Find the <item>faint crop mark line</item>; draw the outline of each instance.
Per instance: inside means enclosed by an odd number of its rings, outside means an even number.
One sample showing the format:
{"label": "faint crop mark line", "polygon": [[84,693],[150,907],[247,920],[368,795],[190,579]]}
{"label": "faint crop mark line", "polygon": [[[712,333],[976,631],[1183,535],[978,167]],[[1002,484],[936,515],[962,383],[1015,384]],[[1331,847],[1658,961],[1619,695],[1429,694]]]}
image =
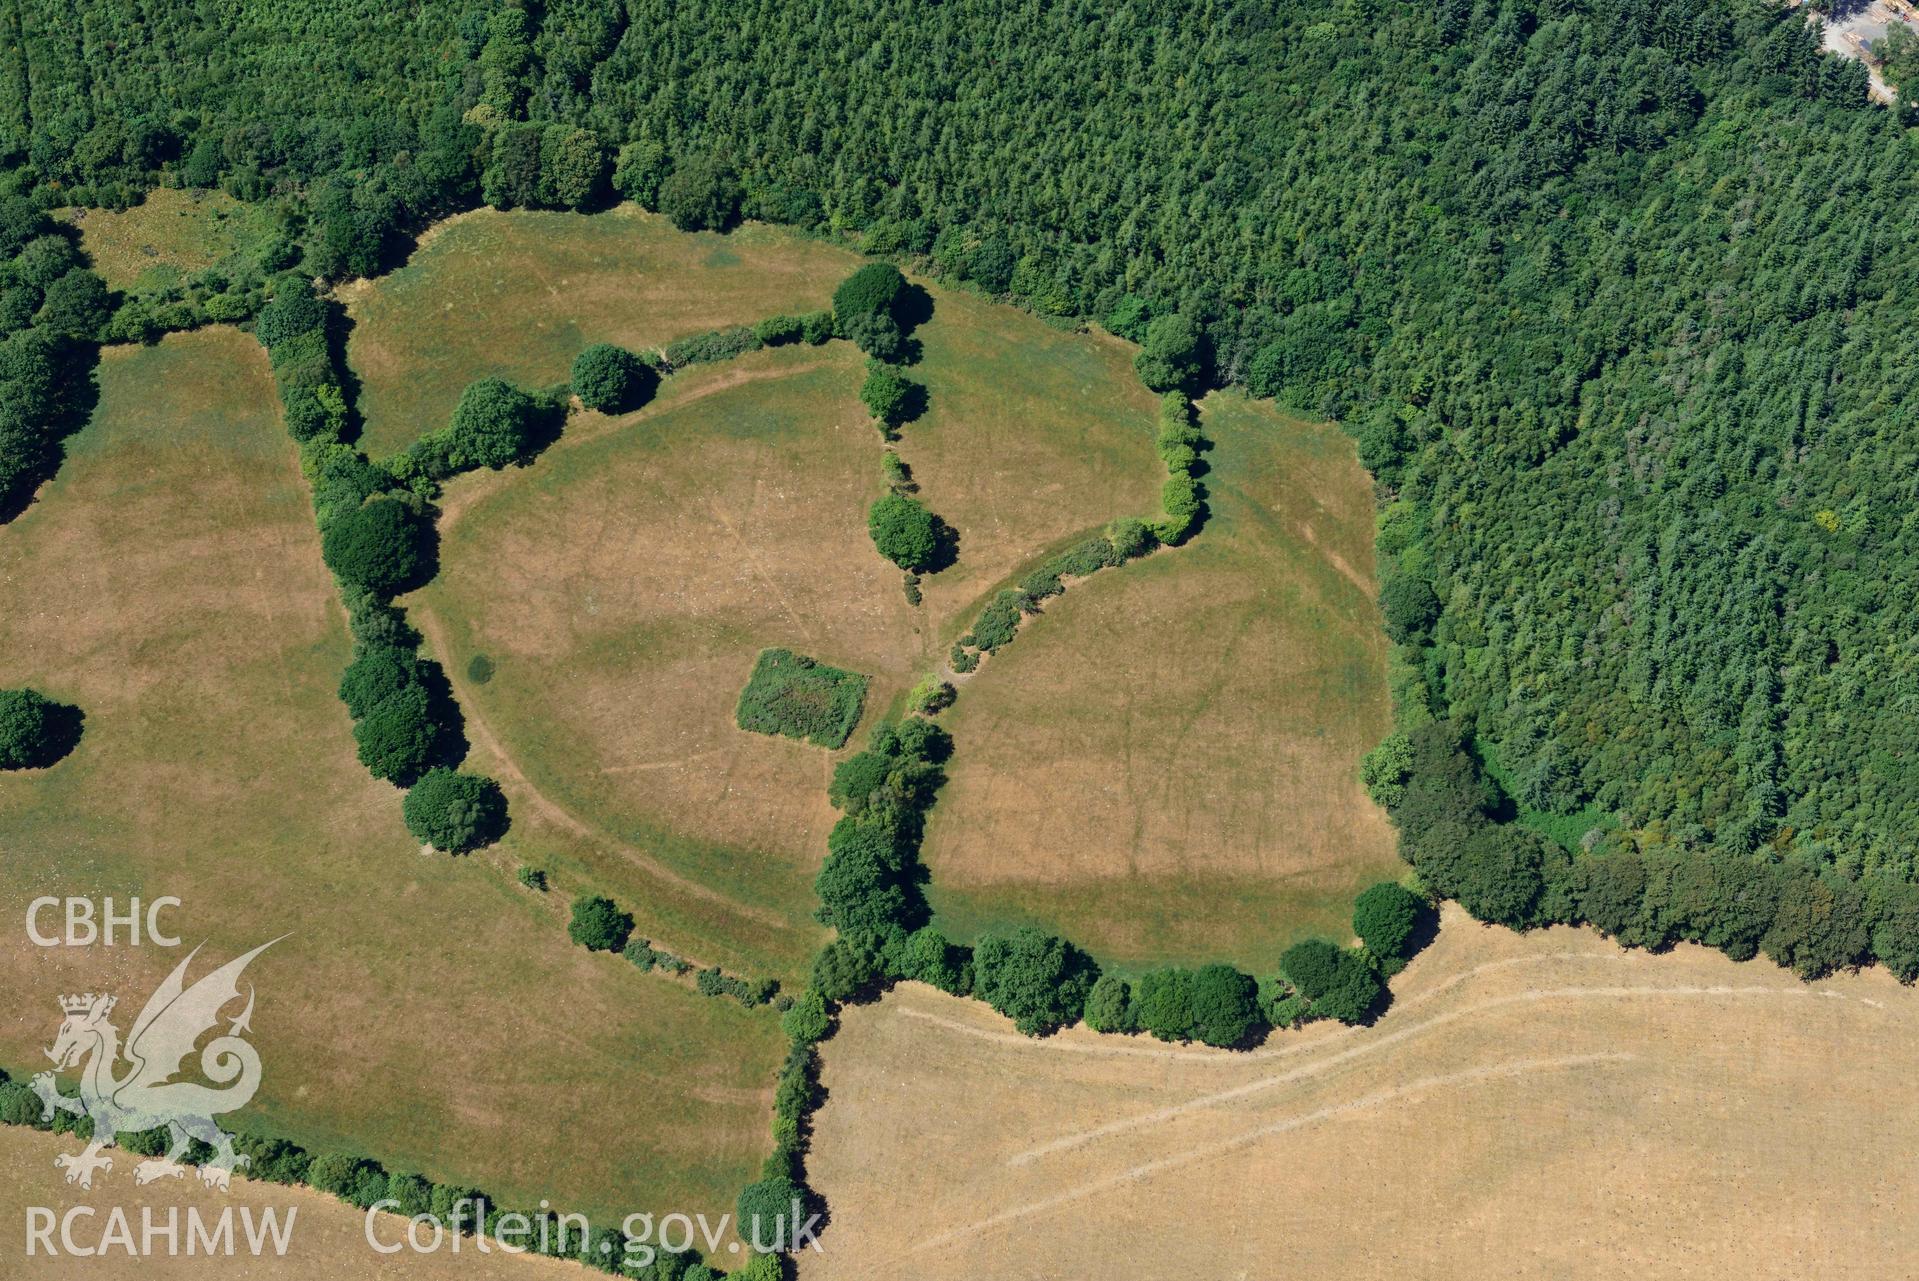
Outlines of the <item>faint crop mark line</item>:
{"label": "faint crop mark line", "polygon": [[[641,850],[593,827],[547,795],[530,779],[480,715],[477,702],[462,682],[454,679],[449,668],[448,677],[460,705],[466,729],[473,743],[485,749],[497,760],[501,777],[515,785],[544,819],[586,841],[608,847],[656,877],[695,898],[712,902],[740,915],[770,925],[783,927],[788,923],[769,910],[740,901],[684,875]],[[432,652],[449,659],[452,652],[440,619],[424,605],[415,610],[413,617]]]}
{"label": "faint crop mark line", "polygon": [[1016,1166],[1112,1136],[1164,1123],[1185,1115],[1323,1073],[1328,1068],[1367,1055],[1425,1032],[1501,1008],[1558,1000],[1623,999],[1635,997],[1724,997],[1769,996],[1804,997],[1827,995],[1850,1001],[1844,994],[1782,987],[1682,986],[1624,986],[1546,989],[1490,998],[1369,1039],[1356,1046],[1281,1073],[1049,1141],[1008,1158],[1007,1165]]}
{"label": "faint crop mark line", "polygon": [[716,500],[709,499],[709,506],[715,516],[739,547],[743,558],[749,568],[778,600],[790,620],[809,644],[815,643],[812,631],[775,580],[762,567],[758,556],[738,531]]}
{"label": "faint crop mark line", "polygon": [[939,1247],[1131,1183],[1143,1181],[1175,1168],[1217,1156],[1271,1137],[1328,1120],[1367,1111],[1416,1095],[1448,1087],[1474,1085],[1537,1072],[1631,1062],[1635,1056],[1622,1052],[1605,1052],[1553,1058],[1518,1059],[1420,1079],[1351,1100],[1263,1125],[1226,1139],[1161,1158],[922,1240],[894,1258],[898,1259]]}
{"label": "faint crop mark line", "polygon": [[601,773],[607,775],[647,772],[691,766],[705,759],[726,755],[723,749],[712,749],[680,757],[657,761],[608,766],[602,768]]}

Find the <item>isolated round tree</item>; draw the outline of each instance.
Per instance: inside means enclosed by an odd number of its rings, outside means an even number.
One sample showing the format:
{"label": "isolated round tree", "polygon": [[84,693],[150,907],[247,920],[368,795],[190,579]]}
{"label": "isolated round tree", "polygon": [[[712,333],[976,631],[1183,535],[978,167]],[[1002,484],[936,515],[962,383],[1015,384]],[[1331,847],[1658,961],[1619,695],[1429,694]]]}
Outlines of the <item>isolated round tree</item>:
{"label": "isolated round tree", "polygon": [[869,533],[880,554],[907,571],[917,572],[931,565],[937,549],[937,530],[933,514],[918,501],[899,494],[887,494],[869,508]]}
{"label": "isolated round tree", "polygon": [[628,914],[621,912],[613,901],[603,896],[593,896],[574,901],[568,935],[574,942],[591,950],[618,951],[624,948],[633,928],[633,918]]}
{"label": "isolated round tree", "polygon": [[63,721],[78,719],[61,705],[30,689],[0,689],[0,769],[38,768],[51,764],[70,750],[73,735]]}
{"label": "isolated round tree", "polygon": [[495,376],[477,380],[464,390],[452,416],[453,462],[456,467],[484,466],[498,470],[529,455],[540,403],[530,394]]}
{"label": "isolated round tree", "polygon": [[430,532],[425,522],[407,503],[389,498],[377,498],[332,520],[322,537],[323,561],[342,581],[387,596],[414,585],[427,564]]}
{"label": "isolated round tree", "polygon": [[404,822],[415,837],[441,851],[453,854],[462,853],[491,843],[505,831],[507,820],[506,801],[493,780],[438,767],[427,772],[408,792],[402,806]]}
{"label": "isolated round tree", "polygon": [[643,364],[632,352],[608,343],[598,343],[585,348],[574,361],[571,371],[571,382],[574,391],[588,408],[609,412],[629,407],[643,378]]}

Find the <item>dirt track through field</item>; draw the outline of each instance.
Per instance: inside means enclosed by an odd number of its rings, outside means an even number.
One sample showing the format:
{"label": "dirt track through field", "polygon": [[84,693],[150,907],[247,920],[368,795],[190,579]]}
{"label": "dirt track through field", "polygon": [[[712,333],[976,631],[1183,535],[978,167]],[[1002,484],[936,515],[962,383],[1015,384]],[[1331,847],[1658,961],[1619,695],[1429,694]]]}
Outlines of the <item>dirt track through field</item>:
{"label": "dirt track through field", "polygon": [[1397,1001],[1372,1028],[1308,1027],[1241,1054],[1070,1030],[1047,1040],[1024,1039],[987,1008],[907,984],[874,1006],[850,1010],[825,1050],[827,1091],[808,1168],[835,1215],[820,1254],[804,1257],[800,1276],[1030,1277],[1515,1276],[1687,1275],[1896,1276],[1919,1269],[1919,1174],[1912,1159],[1919,1121],[1886,1101],[1908,1096],[1907,1067],[1919,1042],[1919,996],[1878,971],[1805,984],[1763,960],[1741,965],[1696,947],[1657,957],[1618,949],[1588,931],[1556,930],[1525,936],[1479,926],[1449,908],[1440,937],[1395,983]]}

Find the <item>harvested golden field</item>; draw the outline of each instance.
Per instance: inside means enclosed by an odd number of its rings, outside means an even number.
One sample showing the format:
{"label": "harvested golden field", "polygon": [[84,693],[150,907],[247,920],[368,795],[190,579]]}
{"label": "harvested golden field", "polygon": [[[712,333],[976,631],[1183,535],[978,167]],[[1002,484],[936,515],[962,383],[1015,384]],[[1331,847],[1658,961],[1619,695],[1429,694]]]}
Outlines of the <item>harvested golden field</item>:
{"label": "harvested golden field", "polygon": [[261,348],[248,336],[222,328],[104,353],[100,407],[35,507],[0,531],[0,688],[28,684],[86,711],[86,734],[71,756],[51,768],[0,777],[0,975],[15,996],[0,1018],[0,1063],[15,1071],[43,1062],[66,992],[113,991],[134,1011],[181,955],[170,948],[35,948],[21,929],[27,903],[42,894],[182,899],[166,923],[219,960],[286,933],[248,972],[260,991],[253,1025],[265,1068],[261,1092],[240,1122],[320,1150],[347,1150],[529,1204],[542,1197],[598,1215],[649,1207],[727,1207],[766,1152],[768,1091],[784,1045],[774,1018],[575,947],[566,938],[564,893],[538,896],[512,883],[510,861],[424,856],[401,822],[400,793],[362,770],[336,686],[348,656],[347,633]]}
{"label": "harvested golden field", "polygon": [[1358,784],[1359,761],[1390,728],[1384,639],[1373,598],[1371,485],[1338,428],[1286,418],[1266,406],[1220,392],[1202,405],[1212,517],[1192,543],[1074,584],[968,681],[946,723],[958,743],[948,782],[930,821],[925,853],[941,923],[958,938],[1005,922],[1039,922],[1121,967],[1227,959],[1264,973],[1305,932],[1347,937],[1353,896],[1368,883],[1401,875],[1390,824]]}
{"label": "harvested golden field", "polygon": [[405,265],[375,282],[358,282],[344,291],[353,325],[347,351],[349,364],[361,382],[359,406],[367,423],[363,446],[374,458],[393,453],[446,422],[466,384],[485,376],[500,376],[536,387],[566,381],[574,357],[587,345],[604,340],[644,352],[701,331],[828,307],[833,288],[861,262],[857,255],[754,223],[728,234],[679,232],[664,218],[627,205],[600,214],[480,210],[450,219],[430,230]]}
{"label": "harvested golden field", "polygon": [[1690,945],[1663,956],[1626,952],[1586,930],[1560,928],[1525,936],[1478,925],[1449,905],[1438,940],[1393,983],[1395,1004],[1369,1029],[1316,1025],[1239,1054],[1071,1030],[1041,1042],[1023,1038],[988,1008],[910,984],[871,1007],[851,1010],[825,1049],[828,1102],[818,1114],[809,1174],[833,1208],[821,1253],[802,1259],[802,1279],[1123,1276],[1150,1278],[1706,1276],[1894,1278],[1919,1272],[1918,1118],[1900,1104],[1919,1039],[1919,996],[1879,970],[1807,984],[1764,961],[1740,964]]}
{"label": "harvested golden field", "polygon": [[[59,1281],[76,1276],[147,1281],[308,1281],[318,1278],[427,1281],[554,1281],[586,1275],[577,1264],[500,1252],[480,1254],[469,1239],[458,1252],[380,1254],[366,1243],[366,1214],[337,1199],[314,1191],[236,1178],[229,1193],[210,1192],[193,1179],[162,1180],[137,1188],[130,1172],[133,1160],[122,1157],[92,1192],[68,1186],[52,1163],[55,1155],[75,1149],[73,1138],[0,1126],[0,1185],[9,1189],[9,1212],[0,1216],[0,1255],[9,1259],[9,1277],[23,1281]],[[58,1255],[49,1256],[37,1240],[31,1258],[24,1206],[43,1207],[59,1219],[76,1207],[94,1207],[96,1218],[76,1217],[72,1233],[81,1248],[98,1247],[112,1207],[122,1207],[138,1241],[146,1207],[162,1226],[172,1212],[180,1226],[179,1254],[170,1255],[161,1236],[151,1254],[134,1260],[116,1248],[84,1261],[66,1255],[57,1228],[51,1238]],[[280,1225],[292,1220],[284,1255],[267,1248],[257,1257],[240,1245],[233,1256],[186,1255],[187,1216],[196,1211],[209,1226],[230,1206],[235,1240],[244,1244],[247,1213],[260,1225],[269,1211]],[[405,1222],[383,1215],[376,1222],[376,1239],[387,1245],[404,1240]]]}

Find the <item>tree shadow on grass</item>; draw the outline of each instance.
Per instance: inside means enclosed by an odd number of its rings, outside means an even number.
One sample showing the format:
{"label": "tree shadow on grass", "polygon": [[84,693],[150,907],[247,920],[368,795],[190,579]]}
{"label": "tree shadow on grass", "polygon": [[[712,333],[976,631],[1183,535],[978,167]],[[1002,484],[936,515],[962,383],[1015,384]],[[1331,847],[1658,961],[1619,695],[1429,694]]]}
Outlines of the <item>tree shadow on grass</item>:
{"label": "tree shadow on grass", "polygon": [[933,526],[934,548],[929,560],[919,572],[926,574],[935,574],[958,562],[961,542],[959,531],[935,514],[932,518]]}
{"label": "tree shadow on grass", "polygon": [[71,753],[78,745],[84,735],[85,712],[77,706],[56,702],[47,712],[46,737],[30,763],[30,768],[44,768],[54,765]]}
{"label": "tree shadow on grass", "polygon": [[895,297],[891,310],[903,333],[910,335],[915,329],[931,320],[936,310],[933,298],[924,287],[910,282]]}
{"label": "tree shadow on grass", "polygon": [[61,384],[50,415],[45,419],[40,432],[41,457],[28,464],[10,489],[0,492],[0,526],[9,523],[34,503],[38,490],[56,475],[65,460],[65,441],[88,422],[98,404],[100,393],[97,373],[100,347],[93,343],[68,344],[62,354]]}
{"label": "tree shadow on grass", "polygon": [[328,299],[325,303],[327,318],[324,326],[328,355],[346,406],[346,421],[340,437],[343,443],[354,444],[360,439],[365,423],[358,407],[362,384],[347,358],[348,341],[355,325],[354,319],[338,300]]}

